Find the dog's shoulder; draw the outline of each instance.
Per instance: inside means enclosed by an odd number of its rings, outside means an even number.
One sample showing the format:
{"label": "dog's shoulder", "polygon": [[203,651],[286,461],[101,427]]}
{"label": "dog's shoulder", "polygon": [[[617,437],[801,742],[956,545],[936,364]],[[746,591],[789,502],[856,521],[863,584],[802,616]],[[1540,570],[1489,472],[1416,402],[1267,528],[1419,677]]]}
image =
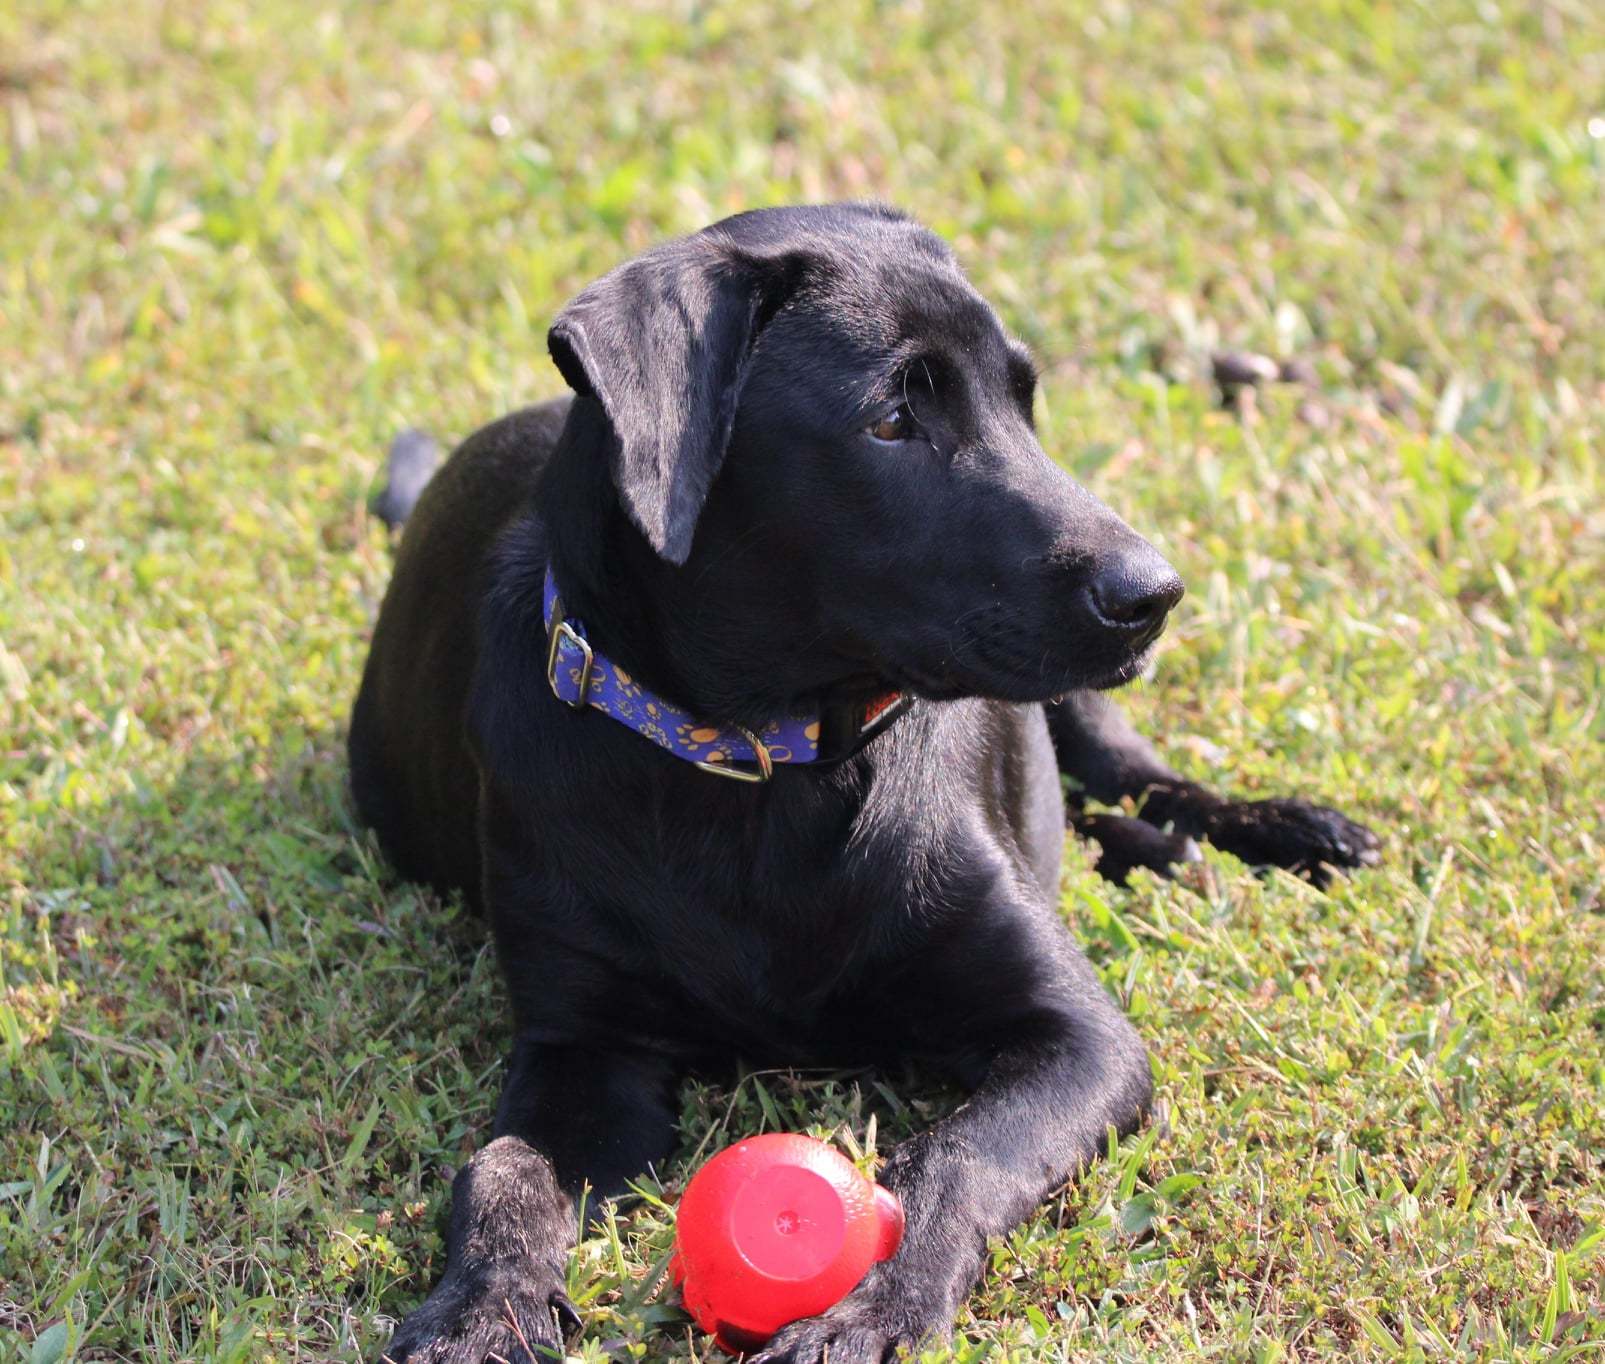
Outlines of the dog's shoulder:
{"label": "dog's shoulder", "polygon": [[440,484],[460,491],[477,491],[494,496],[517,492],[519,503],[527,501],[527,494],[541,474],[561,434],[573,400],[570,394],[515,411],[477,430],[461,444],[431,486]]}
{"label": "dog's shoulder", "polygon": [[485,551],[520,510],[526,508],[563,428],[571,400],[564,397],[515,412],[481,428],[464,440],[426,486],[406,526],[393,579],[405,594],[415,578],[450,581],[456,591],[479,582]]}

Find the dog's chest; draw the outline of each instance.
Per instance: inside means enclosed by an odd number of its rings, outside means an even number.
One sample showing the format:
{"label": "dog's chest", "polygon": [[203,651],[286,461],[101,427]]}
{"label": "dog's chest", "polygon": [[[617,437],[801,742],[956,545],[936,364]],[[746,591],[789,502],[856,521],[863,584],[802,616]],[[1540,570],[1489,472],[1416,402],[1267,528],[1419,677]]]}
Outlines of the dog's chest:
{"label": "dog's chest", "polygon": [[886,940],[905,931],[913,919],[906,886],[883,880],[868,869],[836,867],[829,872],[794,867],[791,882],[782,885],[760,875],[747,878],[745,884],[705,888],[711,893],[685,895],[653,945],[656,964],[694,1004],[699,1018],[738,1042],[763,1040],[781,1052],[805,1053],[838,1041],[859,997],[875,989],[877,977],[886,967]]}
{"label": "dog's chest", "polygon": [[917,866],[934,864],[916,830],[902,829],[902,837],[865,829],[854,806],[815,803],[803,810],[777,804],[767,811],[711,812],[706,824],[689,827],[682,807],[611,832],[606,883],[585,885],[606,940],[596,945],[619,964],[653,1019],[652,1029],[694,1048],[732,1049],[777,1059],[841,1057],[854,1039],[862,1001],[874,999],[928,916],[926,883]]}

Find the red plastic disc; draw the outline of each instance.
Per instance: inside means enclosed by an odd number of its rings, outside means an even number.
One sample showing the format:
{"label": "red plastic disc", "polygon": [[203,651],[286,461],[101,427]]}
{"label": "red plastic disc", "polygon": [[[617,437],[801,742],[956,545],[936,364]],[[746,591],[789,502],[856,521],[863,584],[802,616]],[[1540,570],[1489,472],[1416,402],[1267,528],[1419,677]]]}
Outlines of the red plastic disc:
{"label": "red plastic disc", "polygon": [[728,1232],[733,1247],[754,1270],[768,1279],[784,1281],[810,1280],[826,1269],[840,1254],[846,1232],[847,1210],[835,1185],[809,1167],[785,1164],[772,1166],[753,1175],[736,1193],[729,1213]]}
{"label": "red plastic disc", "polygon": [[902,1210],[894,1195],[861,1175],[845,1157],[823,1143],[797,1134],[768,1134],[739,1142],[711,1158],[690,1181],[680,1201],[671,1270],[688,1312],[728,1350],[751,1350],[785,1324],[827,1310],[860,1282],[872,1263],[895,1253],[903,1231]]}

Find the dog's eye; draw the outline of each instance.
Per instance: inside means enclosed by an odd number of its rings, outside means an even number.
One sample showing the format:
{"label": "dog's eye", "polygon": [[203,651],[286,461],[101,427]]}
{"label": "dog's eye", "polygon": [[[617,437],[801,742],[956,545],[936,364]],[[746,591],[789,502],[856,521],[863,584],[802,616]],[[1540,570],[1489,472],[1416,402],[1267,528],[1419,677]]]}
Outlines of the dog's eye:
{"label": "dog's eye", "polygon": [[913,439],[917,433],[917,424],[909,407],[905,405],[900,407],[894,412],[882,417],[866,430],[877,441],[892,443]]}

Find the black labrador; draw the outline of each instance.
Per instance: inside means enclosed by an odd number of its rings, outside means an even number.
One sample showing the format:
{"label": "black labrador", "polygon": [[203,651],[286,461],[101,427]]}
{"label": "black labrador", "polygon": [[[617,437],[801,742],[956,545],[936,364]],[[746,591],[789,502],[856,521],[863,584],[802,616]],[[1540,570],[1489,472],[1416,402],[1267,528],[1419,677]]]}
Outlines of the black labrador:
{"label": "black labrador", "polygon": [[[1229,802],[1178,777],[1098,693],[1137,676],[1183,587],[1164,559],[1045,455],[1033,432],[1034,367],[933,234],[885,207],[844,205],[753,211],[645,253],[579,293],[549,331],[550,353],[575,395],[501,419],[470,438],[426,487],[407,526],[351,721],[350,751],[355,799],[401,873],[466,898],[488,916],[513,1009],[514,1041],[492,1140],[456,1177],[445,1276],[388,1345],[391,1360],[472,1362],[555,1351],[577,1322],[562,1289],[581,1187],[612,1195],[676,1146],[676,1083],[688,1070],[732,1063],[858,1065],[914,1057],[944,1068],[972,1095],[959,1111],[895,1149],[881,1175],[908,1214],[903,1248],[828,1314],[786,1327],[758,1356],[765,1361],[876,1361],[947,1328],[982,1267],[984,1248],[1144,1115],[1152,1087],[1145,1046],[1094,976],[1056,907],[1066,816],[1060,771],[1097,801],[1141,800],[1142,818],[1088,818],[1109,872],[1171,865],[1203,835],[1250,860],[1320,876],[1375,859],[1375,838],[1337,813],[1299,801]],[[643,722],[641,707],[704,718],[700,763]],[[814,718],[803,756],[765,739],[785,716]],[[608,712],[588,702],[611,670],[632,690]]]}

